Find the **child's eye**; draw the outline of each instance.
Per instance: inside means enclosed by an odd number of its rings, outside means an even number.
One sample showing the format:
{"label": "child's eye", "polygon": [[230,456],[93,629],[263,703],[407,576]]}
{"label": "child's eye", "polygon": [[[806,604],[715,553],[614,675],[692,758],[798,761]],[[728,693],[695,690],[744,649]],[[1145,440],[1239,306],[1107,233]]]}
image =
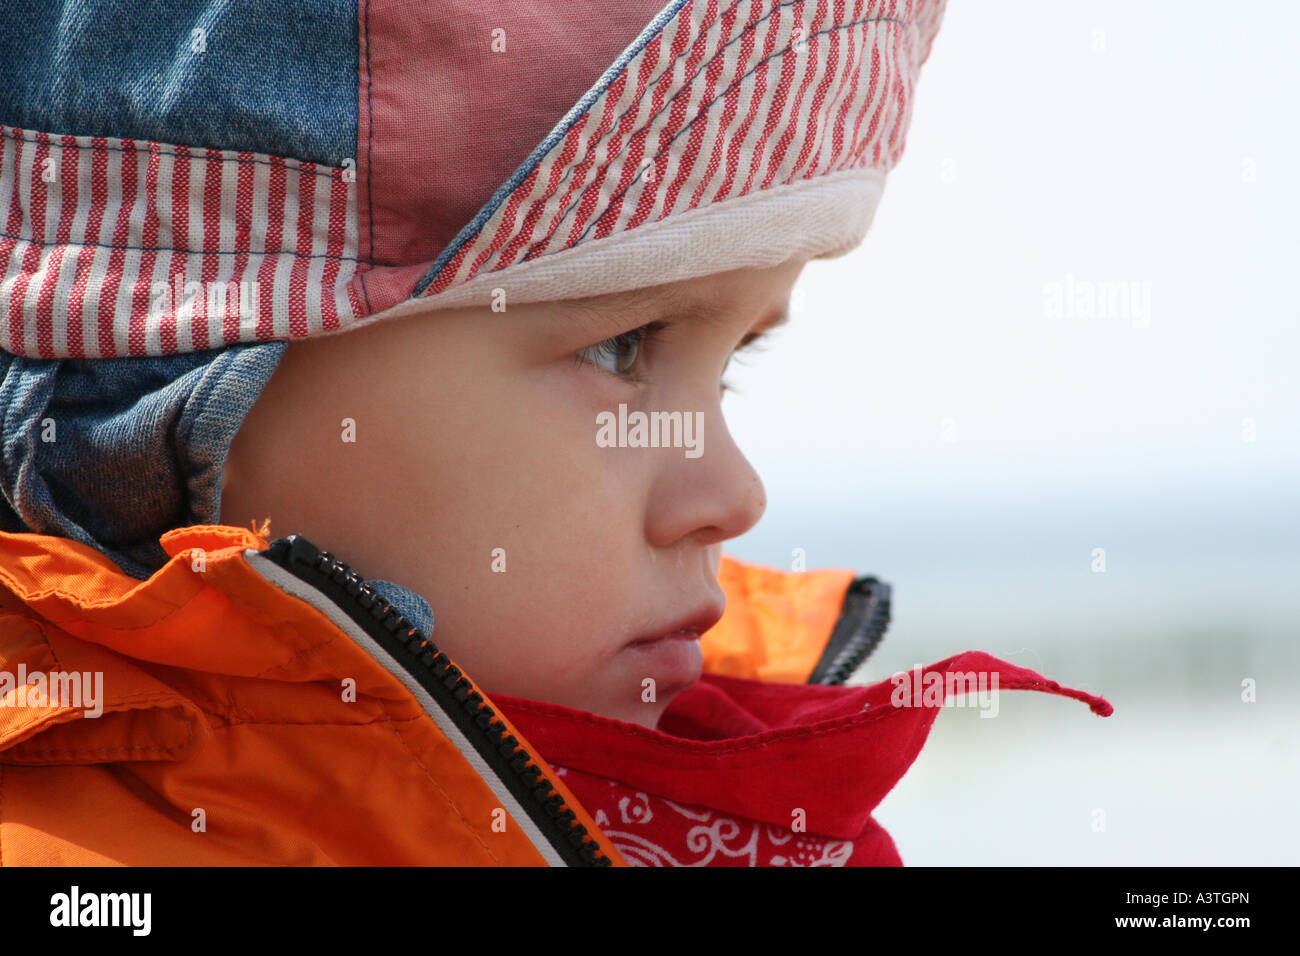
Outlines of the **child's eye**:
{"label": "child's eye", "polygon": [[665,327],[666,323],[656,321],[615,336],[579,351],[575,356],[620,377],[626,377],[639,358],[644,342],[656,332]]}

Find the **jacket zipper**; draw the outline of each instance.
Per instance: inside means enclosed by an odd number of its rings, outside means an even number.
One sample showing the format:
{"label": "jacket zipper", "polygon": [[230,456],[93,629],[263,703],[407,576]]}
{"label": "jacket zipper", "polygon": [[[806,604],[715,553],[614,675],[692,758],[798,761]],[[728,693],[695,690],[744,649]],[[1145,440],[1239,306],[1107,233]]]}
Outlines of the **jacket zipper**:
{"label": "jacket zipper", "polygon": [[368,584],[362,576],[330,552],[319,549],[305,538],[297,534],[274,540],[261,554],[329,597],[409,672],[434,698],[511,792],[558,852],[571,866],[610,866],[612,862],[566,804],[549,779],[505,725],[460,670],[434,643]]}
{"label": "jacket zipper", "polygon": [[807,683],[827,685],[842,685],[858,669],[881,642],[890,623],[891,605],[891,586],[873,577],[854,579],[847,590],[840,615],[827,646]]}

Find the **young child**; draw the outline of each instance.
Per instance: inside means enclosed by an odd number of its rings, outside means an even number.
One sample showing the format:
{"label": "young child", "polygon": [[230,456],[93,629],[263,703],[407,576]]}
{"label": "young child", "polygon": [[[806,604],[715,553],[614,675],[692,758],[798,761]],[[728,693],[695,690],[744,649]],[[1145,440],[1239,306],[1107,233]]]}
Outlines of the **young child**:
{"label": "young child", "polygon": [[[261,515],[316,542],[346,542],[348,563],[414,591],[432,607],[437,645],[490,692],[550,701],[653,728],[673,696],[701,676],[700,636],[721,619],[726,601],[718,577],[723,542],[751,528],[764,510],[763,484],[728,434],[721,410],[723,370],[736,347],[779,321],[801,261],[763,269],[744,269],[589,299],[512,305],[500,313],[473,306],[375,324],[351,333],[293,342],[237,434],[223,472],[222,514],[233,524]],[[695,447],[603,447],[597,437],[599,417],[624,405],[629,416],[660,409],[678,413],[677,435]],[[643,680],[655,680],[654,699],[643,700]]]}
{"label": "young child", "polygon": [[[659,2],[443,5],[359,4],[348,19],[324,1],[263,8],[256,29],[211,17],[160,26],[129,10],[75,3],[62,23],[0,24],[0,57],[14,77],[0,104],[0,308],[3,506],[0,515],[0,864],[181,863],[808,865],[900,864],[899,852],[870,814],[911,764],[947,695],[1021,687],[1076,697],[1106,715],[1108,703],[975,651],[866,687],[843,686],[888,625],[890,587],[846,570],[779,571],[732,560],[721,549],[762,517],[763,484],[728,433],[722,409],[728,360],[786,318],[788,296],[808,260],[843,254],[861,240],[908,126],[914,82],[938,29],[942,0]],[[153,62],[151,98],[132,100],[108,37],[133,37],[135,62]]]}

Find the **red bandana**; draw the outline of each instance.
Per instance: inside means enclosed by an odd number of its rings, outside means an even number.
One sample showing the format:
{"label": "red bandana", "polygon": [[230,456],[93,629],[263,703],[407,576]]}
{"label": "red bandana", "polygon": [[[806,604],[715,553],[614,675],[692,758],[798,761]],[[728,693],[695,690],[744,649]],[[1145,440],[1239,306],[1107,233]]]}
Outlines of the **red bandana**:
{"label": "red bandana", "polygon": [[978,651],[969,651],[868,686],[829,686],[770,683],[708,674],[673,700],[655,730],[562,706],[501,695],[490,696],[571,789],[630,864],[658,866],[787,866],[902,865],[892,838],[870,815],[916,759],[945,698],[986,709],[1002,689],[1036,690],[1084,700],[1097,715],[1108,716],[1114,709],[1105,699],[1061,686],[1038,674]]}

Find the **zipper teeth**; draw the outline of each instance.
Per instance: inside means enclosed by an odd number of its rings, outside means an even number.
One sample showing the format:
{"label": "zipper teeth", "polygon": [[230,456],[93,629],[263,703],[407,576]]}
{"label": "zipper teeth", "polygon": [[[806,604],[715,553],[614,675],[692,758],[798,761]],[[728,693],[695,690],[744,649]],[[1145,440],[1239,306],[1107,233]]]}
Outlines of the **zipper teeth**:
{"label": "zipper teeth", "polygon": [[510,768],[523,782],[535,802],[544,809],[563,839],[574,847],[589,866],[611,866],[612,862],[582,824],[515,736],[507,733],[504,722],[494,719],[497,715],[458,667],[394,607],[369,585],[361,575],[333,554],[313,547],[315,557],[304,563],[305,554],[292,547],[286,553],[286,557],[344,587],[350,598],[391,635],[403,643],[407,651],[449,691],[473,719],[472,724],[487,740],[492,749],[506,758]]}
{"label": "zipper teeth", "polygon": [[890,613],[890,589],[875,578],[865,578],[861,583],[868,589],[869,593],[861,613],[863,620],[855,624],[854,635],[837,656],[834,663],[823,678],[823,683],[839,685],[844,683],[879,645],[889,625]]}

